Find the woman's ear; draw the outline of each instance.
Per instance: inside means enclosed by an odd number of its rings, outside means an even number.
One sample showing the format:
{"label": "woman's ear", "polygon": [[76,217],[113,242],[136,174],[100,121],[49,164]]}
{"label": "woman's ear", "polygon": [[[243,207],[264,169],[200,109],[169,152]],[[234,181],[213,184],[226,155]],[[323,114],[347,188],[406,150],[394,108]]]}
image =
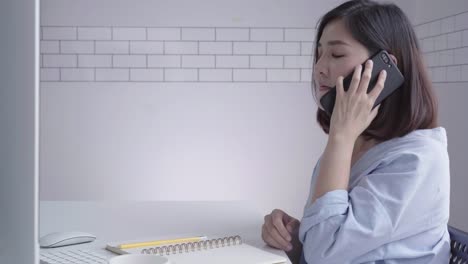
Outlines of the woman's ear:
{"label": "woman's ear", "polygon": [[390,58],[397,67],[398,65],[398,61],[394,55],[393,54],[389,54]]}

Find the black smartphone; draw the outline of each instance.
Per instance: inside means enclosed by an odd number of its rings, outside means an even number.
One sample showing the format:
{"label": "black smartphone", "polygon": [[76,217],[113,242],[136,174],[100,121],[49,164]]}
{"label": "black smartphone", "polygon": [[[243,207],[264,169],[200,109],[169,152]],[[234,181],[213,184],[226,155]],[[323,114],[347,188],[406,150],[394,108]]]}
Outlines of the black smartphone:
{"label": "black smartphone", "polygon": [[[403,84],[404,80],[403,76],[395,64],[394,64],[389,55],[385,50],[381,50],[374,55],[370,58],[373,62],[373,67],[371,77],[368,88],[368,93],[372,90],[377,82],[380,72],[385,69],[387,73],[387,76],[384,84],[384,88],[381,93],[376,100],[374,107],[378,105],[386,98],[390,95],[398,88]],[[325,111],[330,115],[332,114],[335,102],[336,96],[336,87],[333,87],[330,91],[325,94],[320,100],[320,102]],[[343,81],[343,86],[346,92],[350,85],[352,78],[354,72],[351,72]],[[365,63],[363,63],[362,68],[362,74],[365,68]]]}

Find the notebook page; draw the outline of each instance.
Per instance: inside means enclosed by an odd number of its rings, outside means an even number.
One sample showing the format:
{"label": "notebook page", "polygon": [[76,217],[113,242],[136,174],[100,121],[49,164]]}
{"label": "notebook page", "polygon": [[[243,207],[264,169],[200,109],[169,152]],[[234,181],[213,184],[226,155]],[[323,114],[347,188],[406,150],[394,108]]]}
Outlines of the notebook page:
{"label": "notebook page", "polygon": [[170,260],[171,264],[187,264],[191,263],[204,264],[240,264],[238,263],[247,264],[281,264],[286,263],[286,259],[284,257],[273,254],[243,243],[244,244],[233,246],[216,248],[205,250],[199,250],[187,252],[168,255],[163,255]]}

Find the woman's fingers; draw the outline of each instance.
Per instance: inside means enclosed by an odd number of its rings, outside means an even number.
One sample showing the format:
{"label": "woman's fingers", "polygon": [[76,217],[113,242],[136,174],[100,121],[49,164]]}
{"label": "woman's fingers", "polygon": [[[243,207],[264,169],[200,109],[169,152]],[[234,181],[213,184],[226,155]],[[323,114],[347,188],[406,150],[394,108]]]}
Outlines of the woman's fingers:
{"label": "woman's fingers", "polygon": [[273,224],[276,228],[283,238],[289,241],[291,240],[291,237],[285,226],[284,222],[287,222],[283,220],[286,219],[290,216],[284,212],[278,209],[276,209],[272,211],[271,216],[271,220]]}
{"label": "woman's fingers", "polygon": [[372,60],[368,60],[365,65],[365,69],[362,75],[361,80],[359,84],[359,88],[357,89],[357,93],[367,93],[368,88],[371,78],[373,66],[373,62]]}
{"label": "woman's fingers", "polygon": [[344,80],[343,76],[339,76],[337,79],[336,84],[336,89],[337,97],[341,98],[342,97],[343,97],[345,93],[343,85],[343,78]]}
{"label": "woman's fingers", "polygon": [[384,86],[387,74],[385,70],[382,70],[379,75],[378,80],[375,86],[369,94],[369,97],[371,100],[373,104],[377,99],[380,94],[384,88]]}
{"label": "woman's fingers", "polygon": [[284,250],[289,250],[291,244],[288,242],[292,239],[290,234],[286,228],[283,222],[283,218],[286,214],[279,210],[275,210],[270,214],[265,216],[265,222],[262,228],[262,236],[267,243]]}
{"label": "woman's fingers", "polygon": [[265,242],[266,243],[271,246],[280,249],[282,249],[281,245],[272,238],[267,229],[266,225],[265,223],[262,227],[262,238]]}
{"label": "woman's fingers", "polygon": [[264,226],[266,231],[266,235],[265,236],[270,239],[268,240],[271,244],[272,245],[278,248],[285,250],[289,250],[290,244],[290,243],[283,238],[279,233],[275,227],[269,223],[265,223]]}
{"label": "woman's fingers", "polygon": [[299,220],[293,218],[292,217],[286,225],[286,229],[290,232],[288,233],[294,233],[299,228],[300,222]]}
{"label": "woman's fingers", "polygon": [[359,65],[355,67],[355,68],[350,86],[347,91],[348,93],[353,94],[357,91],[358,88],[361,81],[362,67],[362,65]]}

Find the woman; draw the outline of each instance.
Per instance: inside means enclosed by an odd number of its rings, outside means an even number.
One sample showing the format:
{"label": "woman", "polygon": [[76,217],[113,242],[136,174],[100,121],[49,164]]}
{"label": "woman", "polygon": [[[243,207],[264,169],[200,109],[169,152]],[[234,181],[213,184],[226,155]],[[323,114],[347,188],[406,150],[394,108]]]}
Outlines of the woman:
{"label": "woman", "polygon": [[[319,23],[315,44],[315,63],[313,73],[315,93],[319,98],[336,85],[337,93],[334,109],[330,117],[319,107],[316,118],[328,137],[328,143],[313,172],[311,188],[301,222],[278,209],[266,216],[262,231],[262,238],[268,245],[286,251],[293,263],[431,263],[448,263],[450,245],[447,227],[449,215],[449,164],[445,129],[437,126],[437,107],[427,72],[424,66],[416,36],[408,19],[395,4],[382,4],[371,1],[362,0],[346,2],[327,13]],[[377,107],[372,108],[377,97],[384,87],[386,72],[382,71],[374,88],[368,93],[369,77],[372,67],[372,61],[365,61],[378,50],[386,50],[405,78],[404,84]],[[348,91],[343,86],[343,77],[354,71]],[[367,62],[363,70],[360,65]]]}

